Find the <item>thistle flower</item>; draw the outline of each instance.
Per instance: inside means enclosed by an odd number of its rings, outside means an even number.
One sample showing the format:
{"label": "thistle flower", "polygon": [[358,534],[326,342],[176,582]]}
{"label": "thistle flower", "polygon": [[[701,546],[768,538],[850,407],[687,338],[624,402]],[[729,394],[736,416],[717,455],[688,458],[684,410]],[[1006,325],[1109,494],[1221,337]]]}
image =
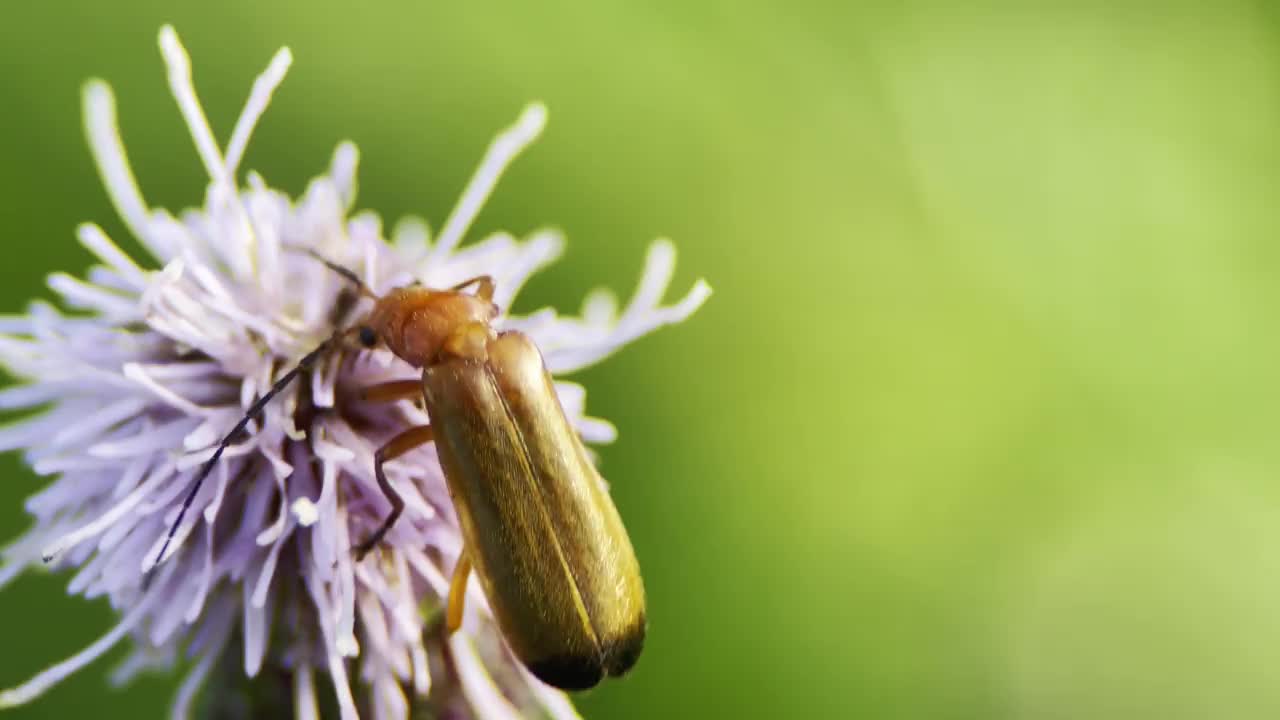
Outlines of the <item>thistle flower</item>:
{"label": "thistle flower", "polygon": [[[537,137],[545,122],[545,108],[532,104],[493,142],[454,210],[434,238],[421,220],[402,221],[387,242],[377,215],[351,212],[355,197],[356,148],[339,144],[329,168],[295,202],[251,172],[242,188],[236,176],[252,131],[292,60],[283,48],[259,78],[224,150],[218,146],[196,96],[187,55],[171,27],[158,36],[172,91],[210,179],[203,207],[175,216],[145,204],[118,135],[113,95],[105,82],[91,81],[83,91],[87,138],[108,193],[125,224],[153,258],[136,263],[95,224],[79,226],[78,240],[102,262],[81,279],[57,272],[48,283],[71,313],[37,300],[26,315],[0,317],[0,362],[23,383],[0,392],[0,408],[44,411],[0,429],[0,450],[20,449],[37,474],[55,479],[25,503],[35,525],[0,555],[0,587],[33,565],[76,570],[68,591],[90,598],[106,596],[121,616],[117,625],[81,652],[0,695],[0,708],[27,703],[129,636],[135,648],[112,678],[123,683],[143,669],[171,667],[184,654],[192,665],[173,702],[173,716],[186,717],[204,680],[234,651],[246,677],[278,673],[290,682],[289,703],[298,718],[318,717],[320,704],[336,704],[342,717],[404,718],[420,706],[449,717],[576,716],[566,697],[534,680],[507,652],[474,582],[462,631],[448,638],[434,629],[462,542],[440,468],[430,445],[386,467],[407,508],[376,554],[357,564],[350,549],[377,527],[390,509],[373,475],[373,450],[401,428],[427,422],[424,410],[409,401],[378,409],[352,402],[354,389],[414,374],[386,351],[344,350],[325,358],[267,408],[216,464],[158,564],[157,557],[198,469],[249,405],[300,357],[358,315],[348,283],[304,252],[311,250],[351,269],[376,292],[415,282],[440,288],[481,273],[496,278],[498,306],[506,308],[527,277],[559,256],[564,243],[556,231],[538,231],[521,240],[502,233],[460,248],[467,230],[507,164]],[[589,366],[644,333],[687,318],[710,294],[701,281],[674,306],[660,305],[675,261],[672,246],[658,241],[649,251],[639,288],[622,312],[606,290],[589,294],[580,317],[561,317],[551,310],[500,318],[499,327],[523,330],[538,343],[553,374]],[[584,415],[584,389],[556,381],[566,412],[587,442],[610,442],[616,433],[607,422]]]}

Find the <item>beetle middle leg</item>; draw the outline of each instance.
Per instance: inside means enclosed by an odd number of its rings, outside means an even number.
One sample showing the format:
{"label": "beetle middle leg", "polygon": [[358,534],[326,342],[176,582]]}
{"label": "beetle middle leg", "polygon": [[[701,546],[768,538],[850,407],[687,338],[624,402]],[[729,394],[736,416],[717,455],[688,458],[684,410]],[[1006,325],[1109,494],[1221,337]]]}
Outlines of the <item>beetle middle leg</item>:
{"label": "beetle middle leg", "polygon": [[356,548],[356,559],[358,563],[374,547],[379,543],[399,517],[404,508],[404,501],[387,479],[383,467],[384,463],[433,440],[433,433],[430,426],[417,426],[401,432],[376,451],[374,464],[375,474],[379,487],[392,506],[392,510],[381,526],[366,540]]}

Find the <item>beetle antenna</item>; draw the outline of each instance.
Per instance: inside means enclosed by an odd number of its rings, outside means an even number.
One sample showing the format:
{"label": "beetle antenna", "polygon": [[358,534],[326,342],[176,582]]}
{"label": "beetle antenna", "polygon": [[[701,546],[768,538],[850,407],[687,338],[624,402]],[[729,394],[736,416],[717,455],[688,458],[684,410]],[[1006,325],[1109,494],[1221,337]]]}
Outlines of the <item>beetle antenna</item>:
{"label": "beetle antenna", "polygon": [[328,259],[312,248],[305,248],[290,246],[286,246],[287,250],[306,253],[354,285],[362,296],[377,300],[378,296],[370,290],[366,284],[358,277],[354,271]]}
{"label": "beetle antenna", "polygon": [[251,405],[240,420],[222,439],[211,457],[202,465],[193,485],[186,495],[179,514],[169,530],[168,534],[152,567],[159,565],[176,533],[202,485],[226,449],[236,437],[243,433],[252,419],[261,413],[268,403],[298,377],[301,372],[310,368],[320,357],[340,340],[349,331],[339,331],[301,358],[295,366],[277,380],[271,388]]}

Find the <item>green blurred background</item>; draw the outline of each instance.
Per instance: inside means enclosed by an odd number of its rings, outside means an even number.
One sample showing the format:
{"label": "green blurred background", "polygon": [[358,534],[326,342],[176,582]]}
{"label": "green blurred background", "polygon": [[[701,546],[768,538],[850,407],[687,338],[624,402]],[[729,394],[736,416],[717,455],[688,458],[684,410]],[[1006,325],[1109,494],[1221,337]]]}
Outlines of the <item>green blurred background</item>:
{"label": "green blurred background", "polygon": [[[566,259],[533,281],[521,305],[575,309],[584,291],[602,282],[628,293],[650,238],[669,234],[682,251],[672,295],[706,275],[717,294],[691,322],[649,338],[585,374],[592,412],[617,424],[622,437],[603,451],[604,466],[645,568],[652,618],[649,647],[633,675],[580,698],[587,717],[1260,718],[1280,715],[1280,391],[1275,317],[1280,316],[1280,12],[1266,3],[861,4],[689,2],[256,3],[217,3],[6,3],[0,13],[0,224],[5,250],[0,306],[10,312],[43,295],[45,274],[91,264],[72,236],[76,222],[91,219],[124,238],[90,161],[79,125],[79,85],[90,75],[112,82],[135,171],[149,202],[175,209],[201,202],[205,177],[167,89],[155,39],[160,24],[173,21],[193,56],[197,85],[215,130],[226,138],[253,79],[280,44],[292,46],[296,63],[260,127],[245,164],[293,194],[324,167],[337,140],[352,138],[362,150],[359,205],[391,219],[420,212],[438,227],[490,138],[532,98],[551,107],[549,131],[500,186],[476,230],[562,226],[571,241]],[[12,685],[105,632],[111,612],[62,593],[68,578],[32,573],[0,593],[0,686]],[[10,717],[158,716],[176,680],[156,677],[121,693],[106,688],[104,661]],[[11,456],[1,461],[0,536],[8,540],[27,526],[20,502],[39,485]]]}

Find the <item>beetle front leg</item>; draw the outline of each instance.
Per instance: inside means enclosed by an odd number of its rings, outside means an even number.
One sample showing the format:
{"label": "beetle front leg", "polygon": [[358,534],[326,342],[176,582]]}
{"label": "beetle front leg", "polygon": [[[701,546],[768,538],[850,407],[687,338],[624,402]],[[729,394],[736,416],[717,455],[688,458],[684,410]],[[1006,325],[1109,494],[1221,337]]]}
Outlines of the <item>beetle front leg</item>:
{"label": "beetle front leg", "polygon": [[405,399],[420,398],[422,394],[422,385],[420,379],[411,379],[409,380],[391,381],[367,386],[359,390],[359,397],[361,401],[376,403],[391,402]]}
{"label": "beetle front leg", "polygon": [[356,552],[357,563],[374,547],[378,544],[396,521],[404,509],[404,501],[387,479],[383,468],[383,464],[417,447],[429,443],[433,440],[433,433],[430,426],[417,426],[398,434],[376,451],[374,465],[376,478],[381,490],[392,506],[391,512],[375,533],[357,547]]}
{"label": "beetle front leg", "polygon": [[471,564],[465,547],[459,556],[450,585],[446,615],[446,635],[450,635],[460,628],[464,616],[466,587],[471,568]]}

